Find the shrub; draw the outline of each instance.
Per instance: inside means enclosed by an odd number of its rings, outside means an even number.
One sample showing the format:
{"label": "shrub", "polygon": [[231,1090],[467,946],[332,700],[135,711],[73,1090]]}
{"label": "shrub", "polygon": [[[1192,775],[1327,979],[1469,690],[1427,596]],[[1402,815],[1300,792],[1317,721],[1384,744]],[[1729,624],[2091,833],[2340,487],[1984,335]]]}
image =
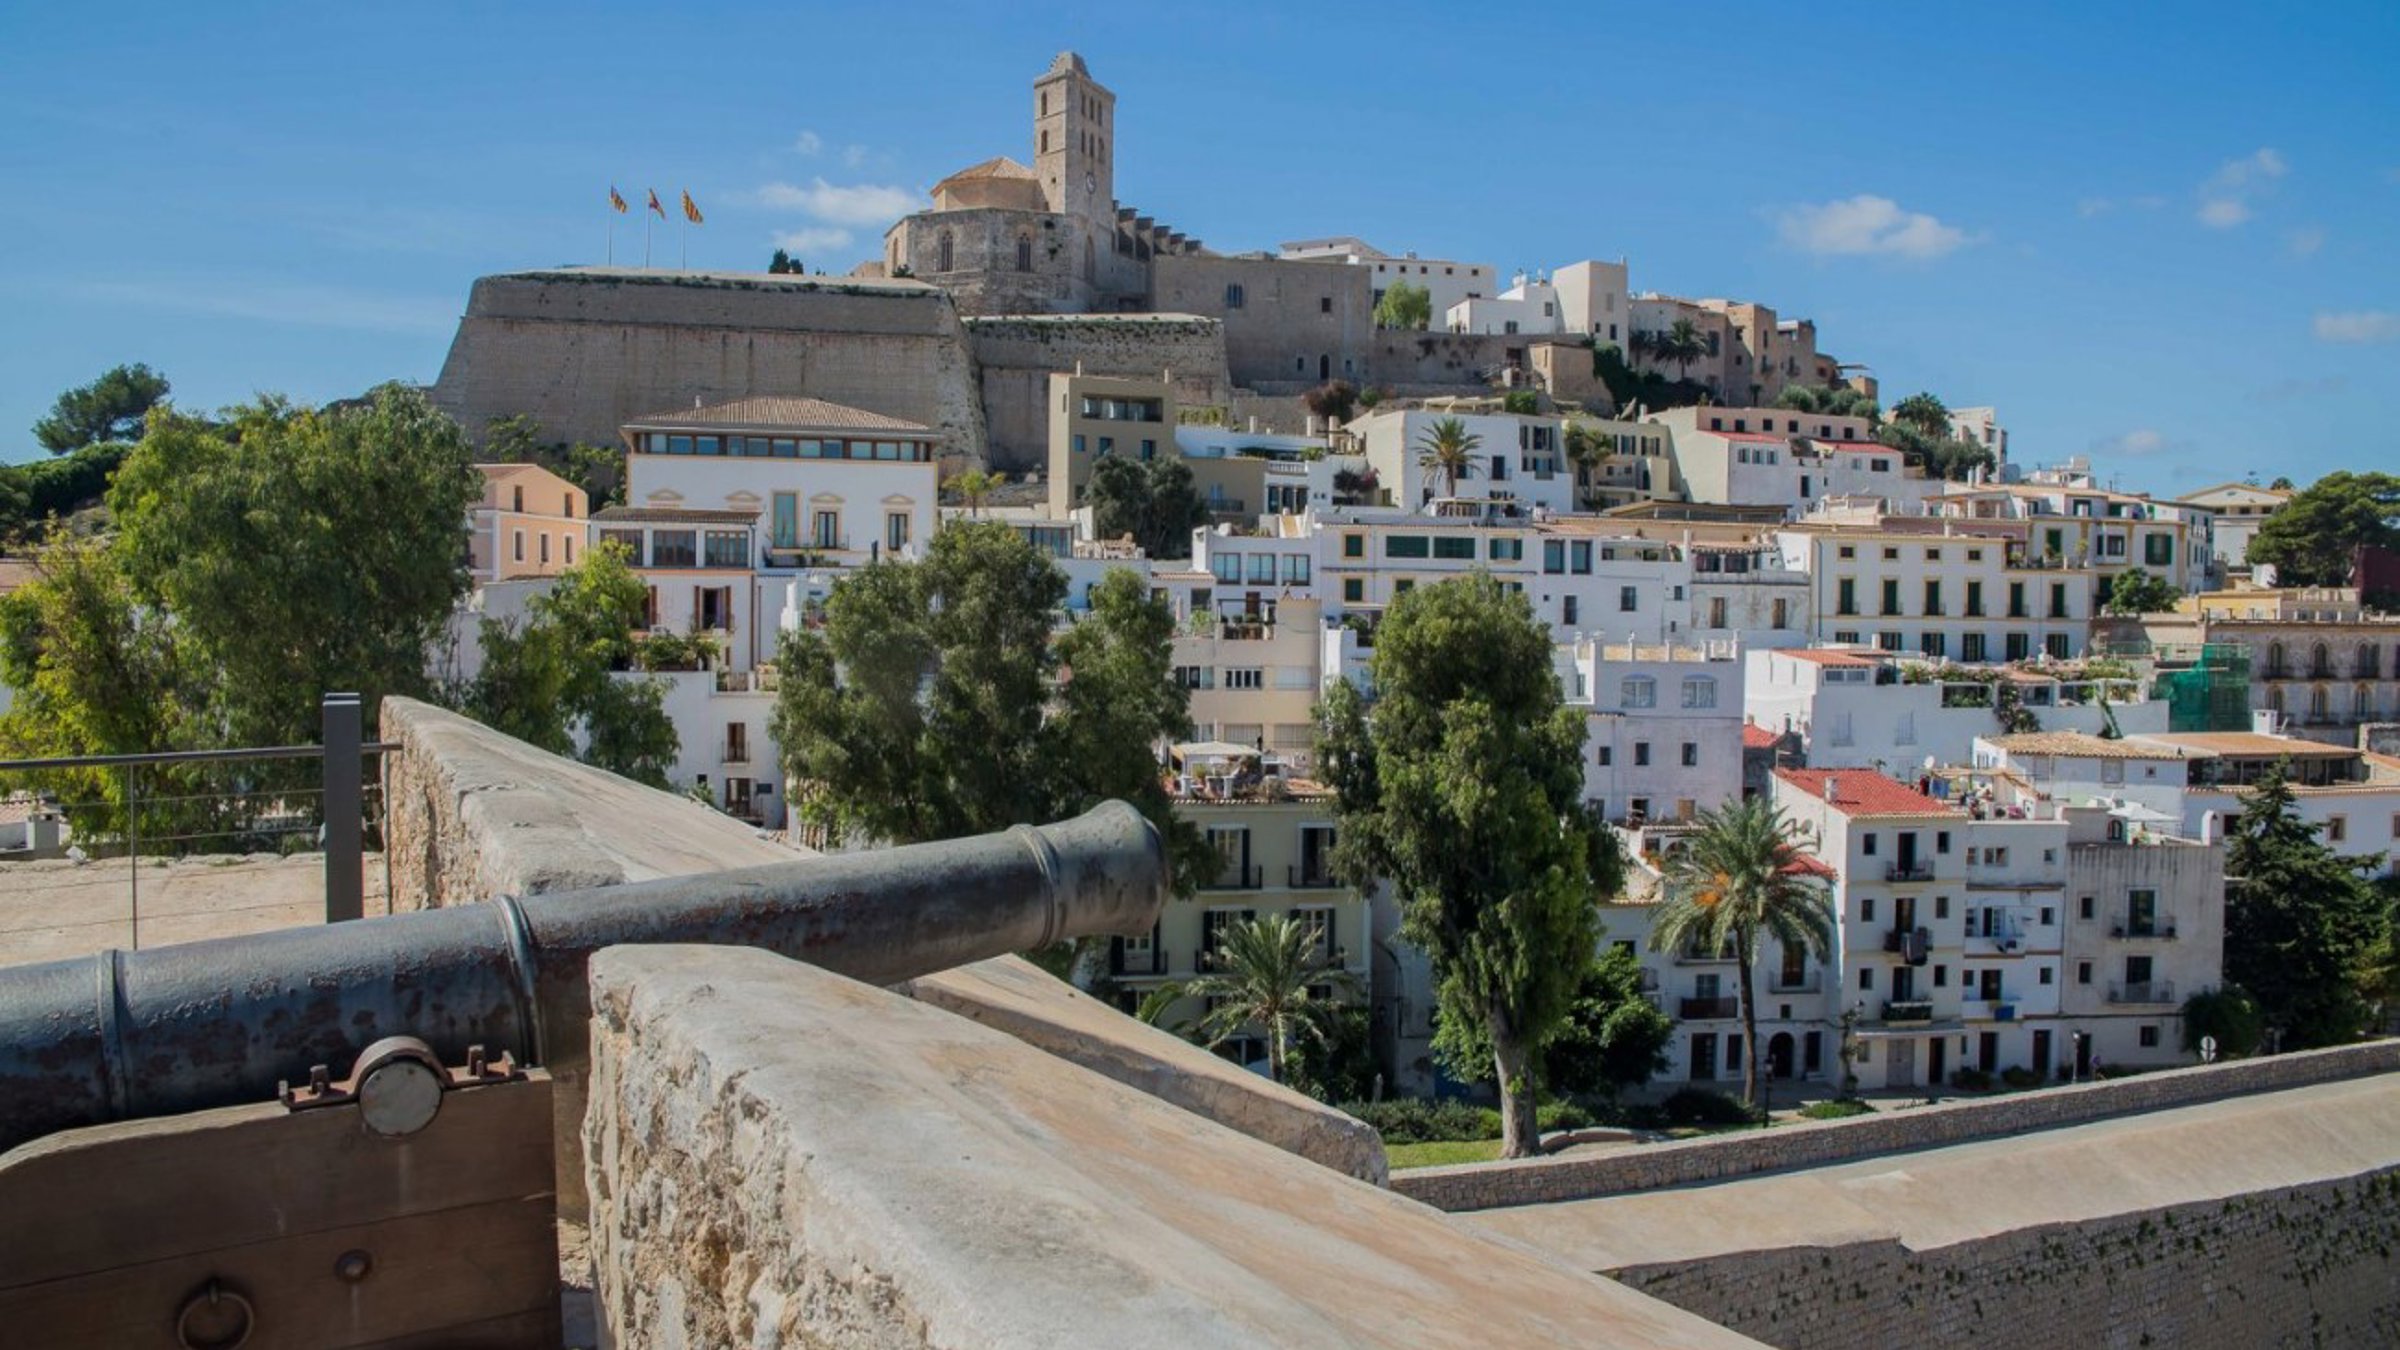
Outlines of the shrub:
{"label": "shrub", "polygon": [[1518,415],[1533,415],[1539,413],[1539,397],[1531,390],[1514,390],[1506,393],[1503,398],[1503,409],[1506,413]]}
{"label": "shrub", "polygon": [[1455,1100],[1435,1101],[1413,1098],[1397,1098],[1379,1102],[1352,1101],[1341,1105],[1340,1110],[1376,1128],[1387,1144],[1496,1139],[1503,1133],[1498,1111]]}
{"label": "shrub", "polygon": [[2002,1083],[2009,1088],[2015,1090],[2023,1090],[2041,1086],[2042,1076],[2034,1070],[2020,1066],[2012,1066],[2002,1071],[2000,1076]]}
{"label": "shrub", "polygon": [[1982,1069],[1973,1067],[1964,1067],[1954,1072],[1951,1077],[1951,1084],[1960,1090],[1971,1091],[1987,1091],[1993,1086],[1993,1076]]}
{"label": "shrub", "polygon": [[1548,1102],[1537,1107],[1537,1128],[1544,1132],[1590,1128],[1598,1122],[1593,1113],[1574,1103],[1568,1102]]}
{"label": "shrub", "polygon": [[1736,1125],[1754,1120],[1752,1112],[1737,1100],[1723,1093],[1695,1087],[1686,1087],[1676,1091],[1663,1102],[1661,1108],[1667,1122],[1674,1125]]}
{"label": "shrub", "polygon": [[1866,1103],[1853,1098],[1810,1103],[1797,1112],[1803,1118],[1821,1120],[1845,1118],[1872,1113],[1873,1108]]}

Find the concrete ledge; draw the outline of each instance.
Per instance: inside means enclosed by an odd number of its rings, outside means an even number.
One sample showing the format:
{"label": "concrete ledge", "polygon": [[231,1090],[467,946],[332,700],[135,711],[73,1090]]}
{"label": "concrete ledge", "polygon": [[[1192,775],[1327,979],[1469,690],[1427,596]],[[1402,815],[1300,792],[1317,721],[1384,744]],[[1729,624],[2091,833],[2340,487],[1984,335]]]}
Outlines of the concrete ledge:
{"label": "concrete ledge", "polygon": [[593,1091],[586,1129],[595,1259],[616,1345],[842,1344],[881,1347],[1138,1347],[1605,1344],[1622,1347],[1733,1347],[1757,1343],[1500,1239],[1471,1233],[1412,1203],[1206,1121],[972,1021],[760,951],[689,947],[608,949],[593,960]]}
{"label": "concrete ledge", "polygon": [[768,840],[749,826],[695,802],[527,745],[461,715],[414,700],[394,697],[382,702],[380,737],[400,747],[384,755],[387,848],[391,855],[393,911],[481,902],[497,896],[623,883],[775,862],[809,854]]}
{"label": "concrete ledge", "polygon": [[2156,1072],[2128,1078],[1823,1122],[1795,1122],[1765,1130],[1648,1146],[1610,1154],[1412,1169],[1393,1178],[1394,1190],[1450,1212],[1566,1201],[1681,1185],[2018,1133],[2254,1093],[2400,1070],[2400,1040],[2382,1040],[2350,1046]]}
{"label": "concrete ledge", "polygon": [[1266,1143],[1355,1178],[1381,1186],[1388,1178],[1382,1137],[1371,1127],[1329,1106],[1267,1080],[1181,1038],[1128,1017],[1020,959],[1002,958],[923,978],[902,987],[901,992],[1009,1034],[1029,1044]]}

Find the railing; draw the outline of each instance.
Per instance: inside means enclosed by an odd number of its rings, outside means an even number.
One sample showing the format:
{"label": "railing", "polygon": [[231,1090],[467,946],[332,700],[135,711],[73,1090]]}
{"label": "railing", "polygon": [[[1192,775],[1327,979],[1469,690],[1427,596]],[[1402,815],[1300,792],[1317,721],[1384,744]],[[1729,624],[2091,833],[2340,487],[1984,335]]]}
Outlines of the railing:
{"label": "railing", "polygon": [[1312,866],[1302,864],[1287,866],[1287,886],[1291,889],[1329,889],[1338,887],[1341,883],[1335,879],[1329,867],[1322,864]]}
{"label": "railing", "polygon": [[715,686],[718,693],[775,692],[780,688],[779,670],[771,666],[762,666],[755,669],[738,671],[719,668],[715,674]]}
{"label": "railing", "polygon": [[2173,940],[2178,938],[2177,925],[2172,919],[2147,921],[2139,923],[2120,917],[2112,925],[2112,937],[2118,939]]}
{"label": "railing", "polygon": [[1931,1000],[1889,1000],[1883,1006],[1883,1021],[1887,1023],[1917,1023],[1933,1021],[1933,1006]]}
{"label": "railing", "polygon": [[1927,929],[1920,927],[1895,927],[1885,931],[1883,946],[1885,952],[1903,955],[1911,964],[1921,963],[1926,959],[1930,948],[1930,935]]}
{"label": "railing", "polygon": [[1238,641],[1260,641],[1271,640],[1275,634],[1275,625],[1272,621],[1233,619],[1220,622],[1217,635],[1223,640]]}
{"label": "railing", "polygon": [[1893,863],[1886,866],[1886,882],[1927,882],[1933,879],[1934,873],[1930,862]]}
{"label": "railing", "polygon": [[[141,950],[140,857],[145,849],[157,855],[281,853],[293,840],[312,842],[324,853],[324,916],[328,923],[364,916],[363,854],[370,828],[380,837],[382,784],[368,780],[368,759],[398,747],[362,739],[363,714],[357,694],[326,694],[321,711],[321,744],[0,760],[0,778],[32,801],[25,827],[25,856],[103,856],[121,851],[127,863],[127,947]],[[315,786],[297,775],[241,767],[318,760]]]}
{"label": "railing", "polygon": [[2109,985],[2108,1001],[2113,1004],[2171,1004],[2176,1002],[2172,981],[2154,980]]}
{"label": "railing", "polygon": [[721,749],[720,761],[727,765],[747,765],[751,763],[751,751],[747,740],[736,742],[726,742]]}
{"label": "railing", "polygon": [[1211,879],[1202,885],[1201,889],[1218,890],[1257,890],[1263,887],[1262,870],[1259,866],[1227,864]]}
{"label": "railing", "polygon": [[1735,997],[1684,997],[1679,1000],[1679,1017],[1683,1020],[1706,1020],[1739,1017],[1739,1000]]}

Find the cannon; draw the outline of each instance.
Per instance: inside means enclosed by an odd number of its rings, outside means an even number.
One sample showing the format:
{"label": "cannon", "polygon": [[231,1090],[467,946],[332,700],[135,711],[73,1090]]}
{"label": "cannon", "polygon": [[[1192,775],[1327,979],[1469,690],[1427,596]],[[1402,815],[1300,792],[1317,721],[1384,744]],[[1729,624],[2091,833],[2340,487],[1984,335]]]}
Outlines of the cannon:
{"label": "cannon", "polygon": [[522,1064],[579,1066],[588,1046],[587,960],[599,948],[628,943],[717,943],[760,947],[869,983],[886,984],[1076,937],[1148,932],[1170,888],[1164,847],[1155,827],[1130,805],[1111,801],[1073,820],[950,841],[624,885],[495,899],[490,903],[0,969],[0,1151],[73,1127],[266,1101],[317,1066],[353,1066],[370,1046],[391,1037],[414,1038],[443,1065],[503,1054]]}

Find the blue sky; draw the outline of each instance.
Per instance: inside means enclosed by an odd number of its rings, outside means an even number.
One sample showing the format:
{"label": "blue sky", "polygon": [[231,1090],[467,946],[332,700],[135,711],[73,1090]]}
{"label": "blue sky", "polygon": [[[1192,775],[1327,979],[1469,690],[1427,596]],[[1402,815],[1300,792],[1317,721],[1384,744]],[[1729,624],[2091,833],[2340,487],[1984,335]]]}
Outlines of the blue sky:
{"label": "blue sky", "polygon": [[[615,233],[619,261],[640,259],[642,191],[692,191],[708,218],[688,236],[693,266],[759,268],[780,237],[830,271],[871,255],[884,224],[945,172],[996,153],[1030,159],[1029,82],[1059,48],[1076,47],[1119,96],[1118,191],[1121,200],[1228,251],[1328,233],[1515,269],[1626,256],[1637,288],[1758,300],[1817,321],[1823,347],[1878,372],[1888,398],[1927,387],[1954,404],[1998,404],[2022,460],[2091,453],[2126,486],[2171,492],[2254,471],[2306,479],[2337,467],[2394,467],[2400,399],[2400,5],[1785,5],[1520,7],[1216,5],[1185,26],[1157,7],[724,5],[40,6],[0,5],[0,176],[12,196],[0,262],[0,458],[33,454],[29,427],[58,391],[129,359],[161,368],[185,404],[213,407],[268,389],[319,401],[389,378],[432,381],[474,276],[603,257],[612,182],[635,204]],[[654,256],[675,262],[679,231],[660,226]]]}

